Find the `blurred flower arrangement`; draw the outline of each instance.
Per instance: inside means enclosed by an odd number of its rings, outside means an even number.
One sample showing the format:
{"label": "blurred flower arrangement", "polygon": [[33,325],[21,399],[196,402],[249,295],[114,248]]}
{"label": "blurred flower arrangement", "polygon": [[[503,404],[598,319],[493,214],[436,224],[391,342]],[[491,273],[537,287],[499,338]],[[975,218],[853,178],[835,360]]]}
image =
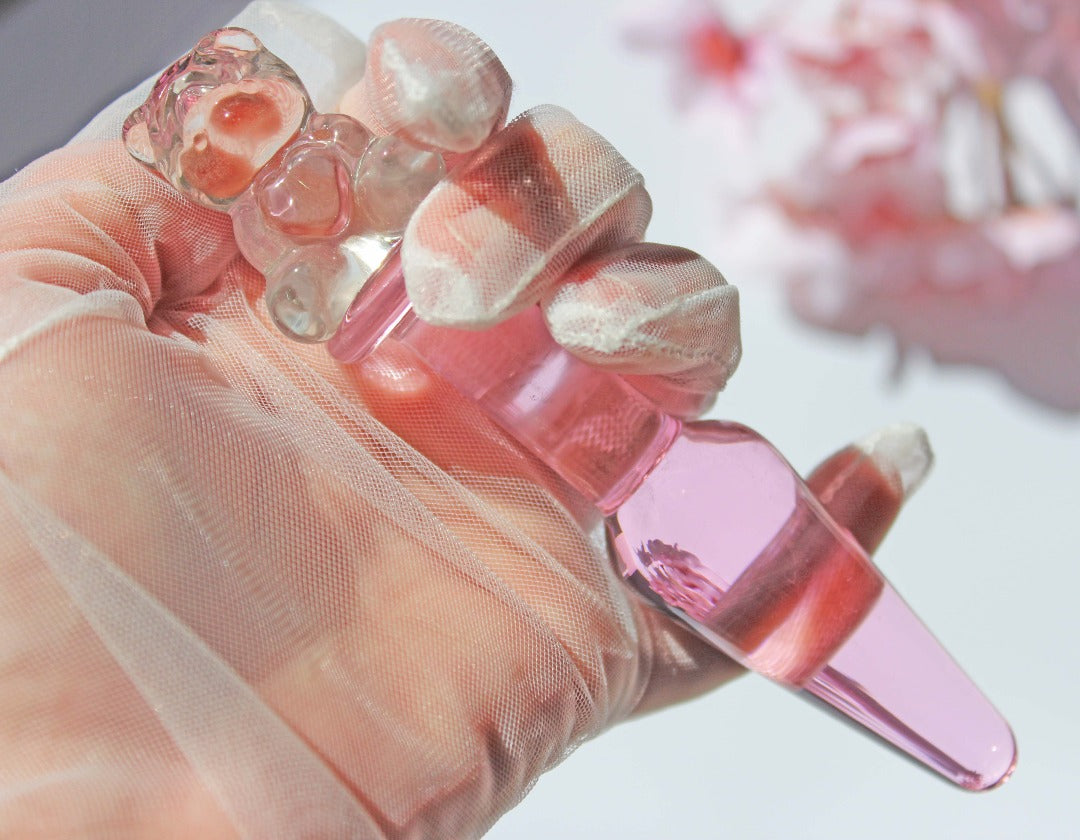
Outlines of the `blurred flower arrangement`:
{"label": "blurred flower arrangement", "polygon": [[783,85],[812,107],[813,125],[786,126],[805,141],[782,173],[764,173],[730,208],[733,237],[769,237],[763,253],[784,255],[769,266],[782,275],[793,309],[801,319],[826,328],[856,335],[884,326],[896,337],[899,363],[909,348],[924,348],[939,362],[976,364],[999,371],[1016,389],[1049,406],[1068,412],[1080,411],[1080,8],[1078,0],[841,0],[808,16],[805,1],[777,5],[754,22],[740,24],[718,4],[698,0],[641,17],[627,26],[632,45],[664,56],[677,67],[677,101],[683,109],[707,115],[726,154],[750,156]]}

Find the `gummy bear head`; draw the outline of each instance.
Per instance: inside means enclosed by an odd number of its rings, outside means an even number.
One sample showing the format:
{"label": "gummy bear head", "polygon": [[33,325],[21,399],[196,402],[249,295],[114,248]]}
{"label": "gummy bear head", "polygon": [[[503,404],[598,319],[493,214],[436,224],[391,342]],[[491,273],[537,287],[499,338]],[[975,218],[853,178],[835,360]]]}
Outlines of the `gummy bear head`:
{"label": "gummy bear head", "polygon": [[240,28],[222,28],[207,35],[160,77],[146,101],[130,114],[122,130],[127,151],[195,201],[214,209],[225,209],[248,187],[258,172],[279,150],[306,128],[312,109],[310,97],[294,71],[266,48],[252,33]]}

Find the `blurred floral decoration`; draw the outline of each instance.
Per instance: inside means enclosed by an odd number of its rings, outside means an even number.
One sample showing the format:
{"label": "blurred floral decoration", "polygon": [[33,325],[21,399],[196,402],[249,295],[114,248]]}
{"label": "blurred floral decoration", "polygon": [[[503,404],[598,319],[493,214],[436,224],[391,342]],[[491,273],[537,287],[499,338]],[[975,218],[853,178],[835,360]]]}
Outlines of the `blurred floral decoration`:
{"label": "blurred floral decoration", "polygon": [[[781,273],[795,314],[812,324],[854,335],[884,326],[896,337],[898,371],[909,348],[924,348],[939,362],[975,364],[999,371],[1018,391],[1061,411],[1080,412],[1080,2],[1076,0],[840,0],[808,12],[809,0],[776,5],[750,22],[737,20],[719,4],[699,0],[639,13],[626,27],[632,45],[665,56],[677,69],[676,101],[684,111],[707,117],[722,148],[717,165],[752,159],[761,147],[763,126],[803,138],[794,160],[763,174],[728,208],[730,236],[772,258],[769,267]],[[802,106],[789,126],[772,113],[785,86]]]}

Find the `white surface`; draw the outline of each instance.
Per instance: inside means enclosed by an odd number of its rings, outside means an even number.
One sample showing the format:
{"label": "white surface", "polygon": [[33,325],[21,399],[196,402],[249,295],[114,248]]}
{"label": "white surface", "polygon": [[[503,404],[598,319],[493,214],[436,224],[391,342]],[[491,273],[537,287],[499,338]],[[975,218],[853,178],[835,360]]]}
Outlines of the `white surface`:
{"label": "white surface", "polygon": [[926,426],[937,451],[937,466],[882,548],[877,560],[905,596],[1014,725],[1020,747],[1020,770],[1005,788],[978,796],[954,789],[759,678],[749,677],[704,699],[618,727],[580,750],[540,781],[531,795],[488,834],[493,838],[673,838],[685,835],[742,838],[1063,838],[1079,836],[1080,726],[1076,721],[1080,660],[1075,602],[1080,579],[1077,479],[1080,475],[1080,420],[1054,415],[1016,397],[990,375],[966,370],[942,370],[916,359],[898,388],[886,383],[892,352],[887,339],[859,341],[831,337],[796,325],[764,278],[737,275],[711,246],[716,229],[711,213],[722,172],[741,163],[716,159],[706,137],[692,137],[670,107],[669,75],[659,60],[632,54],[620,42],[616,20],[627,3],[565,0],[511,4],[484,0],[399,3],[391,9],[339,0],[311,0],[362,36],[385,17],[442,17],[472,28],[494,47],[517,82],[514,112],[544,101],[560,103],[607,136],[644,173],[656,206],[650,238],[698,249],[721,267],[742,290],[745,358],[716,411],[766,433],[803,471],[838,446],[890,421],[909,418]]}

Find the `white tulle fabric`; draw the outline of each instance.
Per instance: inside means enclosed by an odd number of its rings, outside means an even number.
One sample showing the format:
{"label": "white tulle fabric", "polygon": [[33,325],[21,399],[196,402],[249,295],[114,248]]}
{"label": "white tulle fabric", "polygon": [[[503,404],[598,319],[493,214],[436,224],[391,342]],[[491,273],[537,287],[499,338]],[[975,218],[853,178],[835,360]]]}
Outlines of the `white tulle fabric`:
{"label": "white tulle fabric", "polygon": [[553,337],[573,354],[594,365],[618,372],[673,413],[692,415],[704,410],[735,370],[741,357],[741,340],[736,326],[739,321],[739,301],[736,288],[728,284],[715,266],[701,256],[684,248],[647,243],[634,243],[582,261],[572,267],[542,300],[544,315]]}
{"label": "white tulle fabric", "polygon": [[412,217],[401,250],[407,289],[419,316],[432,323],[467,328],[491,326],[535,304],[576,263],[592,251],[604,251],[642,238],[651,215],[651,202],[641,176],[603,137],[557,106],[545,105],[529,110],[488,141],[483,150],[437,185]]}
{"label": "white tulle fabric", "polygon": [[[0,836],[47,838],[268,838],[469,837],[479,835],[574,746],[630,713],[692,694],[735,673],[729,662],[628,598],[612,571],[594,513],[480,415],[400,353],[383,352],[352,370],[335,365],[322,348],[289,343],[271,326],[261,299],[263,280],[238,256],[227,217],[191,205],[130,160],[118,142],[120,123],[146,87],[107,110],[70,146],[23,170],[0,191]],[[354,83],[363,63],[363,46],[325,20],[291,6],[259,3],[238,20],[299,71],[321,111]],[[710,307],[731,305],[722,291],[692,330],[639,328],[616,352],[638,374],[697,370]],[[553,295],[548,316],[567,325],[599,304]],[[645,294],[639,305],[656,312],[664,301]],[[730,334],[717,357],[732,365]],[[669,364],[684,339],[686,365]]]}
{"label": "white tulle fabric", "polygon": [[379,25],[371,34],[366,69],[361,79],[344,95],[341,108],[378,134],[395,134],[421,146],[453,152],[468,152],[476,148],[506,120],[512,85],[509,75],[489,46],[466,29],[446,20],[404,19]]}

